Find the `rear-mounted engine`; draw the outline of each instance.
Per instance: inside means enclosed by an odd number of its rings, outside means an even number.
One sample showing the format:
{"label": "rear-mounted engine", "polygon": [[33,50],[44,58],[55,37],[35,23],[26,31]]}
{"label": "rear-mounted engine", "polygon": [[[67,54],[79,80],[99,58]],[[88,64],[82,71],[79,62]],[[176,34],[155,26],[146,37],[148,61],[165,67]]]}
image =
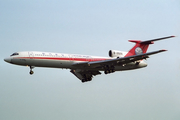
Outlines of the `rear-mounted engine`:
{"label": "rear-mounted engine", "polygon": [[112,57],[124,57],[127,52],[120,51],[114,50],[109,50],[109,56]]}

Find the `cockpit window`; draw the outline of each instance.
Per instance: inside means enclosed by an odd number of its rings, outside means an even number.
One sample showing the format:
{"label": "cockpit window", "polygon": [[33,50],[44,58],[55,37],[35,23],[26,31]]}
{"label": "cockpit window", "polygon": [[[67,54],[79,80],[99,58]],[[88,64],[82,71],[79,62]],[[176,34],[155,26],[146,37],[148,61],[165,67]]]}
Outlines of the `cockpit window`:
{"label": "cockpit window", "polygon": [[19,53],[13,53],[11,56],[19,55]]}

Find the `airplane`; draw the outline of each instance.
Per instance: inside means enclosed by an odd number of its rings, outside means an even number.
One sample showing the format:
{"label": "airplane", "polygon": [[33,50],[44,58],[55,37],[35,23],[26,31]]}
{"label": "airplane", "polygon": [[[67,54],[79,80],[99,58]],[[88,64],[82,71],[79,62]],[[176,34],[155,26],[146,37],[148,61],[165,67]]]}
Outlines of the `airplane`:
{"label": "airplane", "polygon": [[151,52],[147,52],[147,50],[150,44],[154,44],[154,41],[158,41],[174,37],[176,36],[170,36],[166,37],[161,38],[144,41],[138,40],[129,40],[129,42],[131,42],[135,43],[135,46],[130,49],[129,52],[120,51],[116,50],[109,50],[109,57],[103,57],[86,55],[74,54],[54,53],[48,52],[26,51],[13,53],[10,57],[4,59],[6,62],[17,65],[26,66],[30,67],[30,75],[34,74],[33,69],[35,67],[40,67],[59,68],[63,68],[70,69],[71,74],[72,73],[79,79],[84,83],[84,82],[91,81],[94,75],[95,76],[101,74],[100,70],[101,71],[104,71],[105,74],[113,73],[113,72],[117,71],[132,70],[146,67],[147,65],[148,64],[144,62],[144,59],[147,59],[151,55],[166,51],[168,51],[163,49]]}

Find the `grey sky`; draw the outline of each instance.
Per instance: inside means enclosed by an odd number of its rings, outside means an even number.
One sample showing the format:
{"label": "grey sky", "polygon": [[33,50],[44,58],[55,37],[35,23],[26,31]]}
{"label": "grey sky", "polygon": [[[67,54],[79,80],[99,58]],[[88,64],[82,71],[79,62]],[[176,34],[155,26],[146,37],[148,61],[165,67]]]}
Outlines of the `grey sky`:
{"label": "grey sky", "polygon": [[179,58],[180,45],[179,37],[157,42],[149,47],[148,51],[163,49],[167,49],[169,51],[152,56],[147,61],[148,67],[142,69],[115,73],[107,75],[102,74],[93,78],[93,81],[82,84],[76,77],[67,70],[56,69],[38,68],[34,69],[35,74],[32,76],[29,75],[29,68],[7,64],[2,59],[17,51],[26,51],[30,50],[65,53],[72,53],[101,56],[108,56],[109,49],[127,51],[135,44],[127,42],[130,39],[145,40],[172,35],[180,36],[180,0],[174,0],[108,0],[80,0],[76,1],[70,0],[38,0],[40,1],[33,0],[29,1],[23,0],[0,0],[0,51],[1,55],[0,68],[0,120],[60,120],[101,120],[117,120],[121,119],[126,120],[180,120],[180,56]]}

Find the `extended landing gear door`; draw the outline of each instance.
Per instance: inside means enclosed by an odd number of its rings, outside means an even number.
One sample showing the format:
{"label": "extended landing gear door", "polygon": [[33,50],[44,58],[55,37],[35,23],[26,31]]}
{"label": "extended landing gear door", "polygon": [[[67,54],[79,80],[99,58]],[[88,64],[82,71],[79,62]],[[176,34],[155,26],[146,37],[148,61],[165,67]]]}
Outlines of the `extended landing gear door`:
{"label": "extended landing gear door", "polygon": [[30,59],[34,59],[34,55],[33,52],[28,52]]}

